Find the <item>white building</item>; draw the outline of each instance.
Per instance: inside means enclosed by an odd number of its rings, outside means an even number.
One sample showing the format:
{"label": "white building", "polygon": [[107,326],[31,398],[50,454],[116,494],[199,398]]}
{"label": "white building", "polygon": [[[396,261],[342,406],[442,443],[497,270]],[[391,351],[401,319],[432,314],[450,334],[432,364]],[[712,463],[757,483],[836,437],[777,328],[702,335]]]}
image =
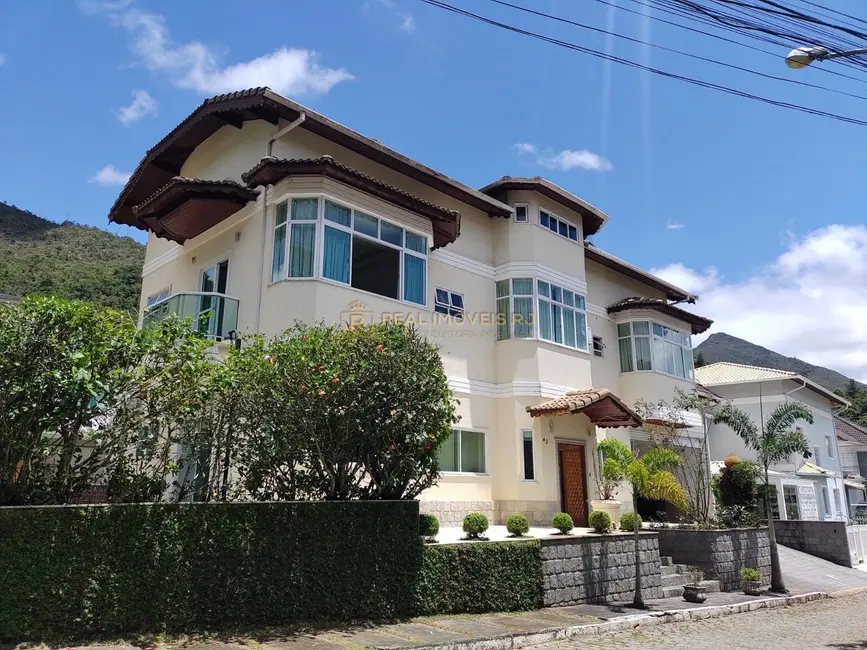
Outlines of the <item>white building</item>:
{"label": "white building", "polygon": [[[797,455],[772,467],[771,483],[776,486],[780,517],[787,519],[811,519],[844,520],[846,516],[845,488],[833,418],[833,409],[849,404],[844,399],[796,373],[733,363],[719,362],[696,369],[697,381],[748,414],[757,425],[764,422],[778,404],[786,402],[800,402],[811,409],[814,420],[813,424],[800,423],[811,449],[812,456],[807,460]],[[712,425],[709,432],[710,458],[718,463],[731,453],[752,462],[757,460],[756,452],[747,448],[744,442],[727,425]]]}

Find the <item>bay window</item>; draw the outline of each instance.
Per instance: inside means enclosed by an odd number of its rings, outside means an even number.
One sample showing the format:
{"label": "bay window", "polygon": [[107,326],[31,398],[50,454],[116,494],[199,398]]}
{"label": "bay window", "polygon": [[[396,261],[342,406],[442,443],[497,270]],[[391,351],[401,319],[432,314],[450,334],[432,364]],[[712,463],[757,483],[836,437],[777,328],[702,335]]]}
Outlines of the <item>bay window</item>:
{"label": "bay window", "polygon": [[[272,280],[320,277],[383,296],[422,305],[426,305],[427,255],[427,237],[384,219],[321,197],[291,199],[276,205],[274,247],[272,262]],[[317,250],[321,246],[321,262],[317,265]]]}
{"label": "bay window", "polygon": [[537,338],[586,351],[588,350],[585,298],[580,294],[546,281],[529,278],[513,278],[496,281],[497,331],[497,340],[513,338]]}
{"label": "bay window", "polygon": [[694,374],[692,349],[690,335],[652,321],[633,321],[618,324],[618,342],[621,372],[646,371],[651,370],[691,380]]}

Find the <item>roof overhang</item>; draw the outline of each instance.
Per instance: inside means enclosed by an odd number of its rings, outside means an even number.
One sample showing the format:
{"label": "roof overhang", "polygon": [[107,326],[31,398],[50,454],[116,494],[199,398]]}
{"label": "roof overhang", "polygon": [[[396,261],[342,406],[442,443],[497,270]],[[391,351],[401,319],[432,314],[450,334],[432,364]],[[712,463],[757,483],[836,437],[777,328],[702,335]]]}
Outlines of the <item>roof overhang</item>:
{"label": "roof overhang", "polygon": [[206,100],[147,153],[133,173],[109,212],[109,221],[143,228],[147,226],[134,214],[133,207],[139,205],[175,176],[179,175],[188,157],[203,141],[228,124],[240,129],[246,120],[264,120],[276,125],[295,120],[304,114],[306,119],[298,126],[424,184],[492,216],[509,216],[512,212],[511,208],[489,196],[462,184],[324,116],[286,98],[264,87],[215,96]]}
{"label": "roof overhang", "polygon": [[535,191],[569,209],[581,214],[584,221],[584,235],[592,235],[599,231],[608,220],[608,215],[585,201],[548,180],[541,177],[515,177],[506,176],[487,185],[478,191],[503,200],[506,192],[512,190]]}
{"label": "roof overhang", "polygon": [[238,211],[249,202],[256,200],[258,192],[233,181],[211,181],[174,177],[150,197],[133,209],[136,217],[158,236],[183,244],[188,239],[194,238]]}
{"label": "roof overhang", "polygon": [[622,427],[639,427],[642,423],[641,417],[621,401],[617,396],[607,389],[589,389],[591,390],[573,391],[567,392],[565,396],[549,400],[537,405],[527,407],[526,411],[533,417],[569,415],[580,413],[588,417],[592,423],[599,427],[605,428]]}
{"label": "roof overhang", "polygon": [[312,159],[284,159],[273,157],[264,158],[250,170],[241,175],[247,186],[273,185],[288,177],[317,175],[329,177],[427,218],[432,222],[434,237],[434,249],[455,241],[460,233],[460,213],[427,201],[361,172],[336,162],[330,155]]}
{"label": "roof overhang", "polygon": [[[760,378],[723,382],[702,382],[707,386],[719,387],[743,385],[759,383],[787,381],[799,382],[803,384],[802,388],[809,389],[835,403],[839,406],[847,407],[851,404],[839,395],[800,375],[792,374],[791,376],[787,376]],[[787,391],[787,395],[795,391]]]}
{"label": "roof overhang", "polygon": [[690,325],[692,334],[699,334],[709,329],[713,321],[667,303],[664,300],[640,297],[632,297],[615,302],[607,308],[607,313],[612,314],[637,310],[650,310],[667,315]]}
{"label": "roof overhang", "polygon": [[598,248],[589,242],[585,242],[585,258],[612,270],[660,291],[664,293],[667,299],[674,301],[694,303],[698,297],[655,276]]}
{"label": "roof overhang", "polygon": [[843,480],[845,486],[855,489],[863,490],[867,489],[867,479],[860,477],[848,477]]}

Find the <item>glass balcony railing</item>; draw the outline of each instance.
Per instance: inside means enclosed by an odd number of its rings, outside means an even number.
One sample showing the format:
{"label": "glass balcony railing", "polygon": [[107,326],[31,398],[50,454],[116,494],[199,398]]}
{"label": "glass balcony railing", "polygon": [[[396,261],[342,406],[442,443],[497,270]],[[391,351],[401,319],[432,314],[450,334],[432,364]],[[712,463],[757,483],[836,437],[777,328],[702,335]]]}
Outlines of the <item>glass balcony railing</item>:
{"label": "glass balcony railing", "polygon": [[217,340],[229,338],[229,332],[237,329],[239,303],[237,299],[218,293],[194,292],[177,293],[144,309],[143,326],[158,322],[171,315],[191,319],[195,330]]}

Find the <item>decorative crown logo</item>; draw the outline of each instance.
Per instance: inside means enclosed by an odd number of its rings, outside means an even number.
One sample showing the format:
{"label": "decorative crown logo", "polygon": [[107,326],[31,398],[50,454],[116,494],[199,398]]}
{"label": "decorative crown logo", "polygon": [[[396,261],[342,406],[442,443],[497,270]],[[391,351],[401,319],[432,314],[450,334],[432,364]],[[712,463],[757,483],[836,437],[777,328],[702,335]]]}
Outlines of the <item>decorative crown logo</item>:
{"label": "decorative crown logo", "polygon": [[354,300],[348,306],[349,311],[366,311],[367,307],[364,303],[358,300]]}

